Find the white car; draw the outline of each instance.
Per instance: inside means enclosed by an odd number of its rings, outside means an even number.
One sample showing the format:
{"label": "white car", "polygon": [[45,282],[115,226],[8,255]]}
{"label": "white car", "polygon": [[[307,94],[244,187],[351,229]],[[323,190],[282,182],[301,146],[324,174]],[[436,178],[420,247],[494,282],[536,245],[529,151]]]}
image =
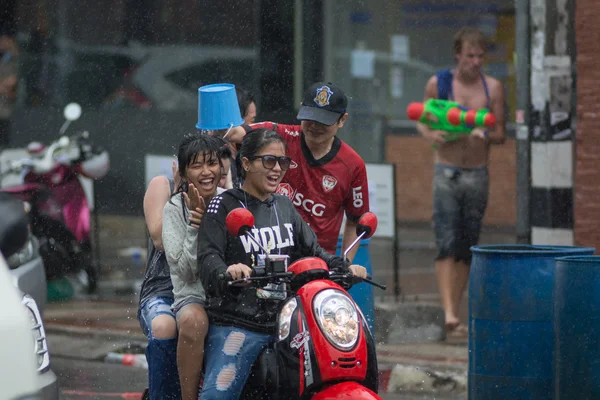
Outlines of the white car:
{"label": "white car", "polygon": [[[35,299],[22,291],[16,284],[23,286],[29,280],[39,281],[40,269],[43,278],[43,265],[36,260],[40,255],[28,248],[33,243],[27,237],[27,217],[23,210],[18,210],[23,204],[0,196],[0,305],[0,360],[0,386],[3,399],[32,399],[55,400],[59,399],[58,381],[56,376],[50,367],[50,358],[42,316]],[[21,266],[15,266],[12,274],[2,252],[6,250],[8,255],[30,253],[31,257],[24,259],[23,272],[17,275],[13,273]],[[21,245],[21,251],[16,251],[19,247]],[[24,212],[20,216],[19,211]]]}
{"label": "white car", "polygon": [[10,256],[6,261],[10,270],[13,285],[23,293],[30,295],[34,299],[42,315],[47,301],[47,284],[44,266],[42,258],[39,252],[39,243],[36,237],[30,234],[26,244],[16,253]]}
{"label": "white car", "polygon": [[50,361],[43,323],[35,301],[32,297],[22,294],[18,289],[14,287],[4,257],[0,254],[0,310],[0,341],[1,345],[0,370],[0,385],[3,399],[59,399],[57,378],[50,368]]}

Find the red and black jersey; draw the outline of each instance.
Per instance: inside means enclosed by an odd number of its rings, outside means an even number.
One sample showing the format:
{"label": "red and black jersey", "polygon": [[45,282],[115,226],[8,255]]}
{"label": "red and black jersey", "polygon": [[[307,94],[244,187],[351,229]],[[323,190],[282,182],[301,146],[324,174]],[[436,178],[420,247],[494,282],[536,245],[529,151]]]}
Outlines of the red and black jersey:
{"label": "red and black jersey", "polygon": [[288,196],[304,219],[316,233],[319,244],[329,252],[335,254],[336,248],[344,213],[349,220],[355,221],[363,214],[369,211],[368,182],[365,163],[359,155],[348,145],[336,137],[329,153],[319,160],[315,159],[306,144],[300,125],[283,125],[270,122],[251,124],[252,129],[263,128],[274,130],[287,142],[287,155],[292,158],[292,163],[278,188],[277,193]]}

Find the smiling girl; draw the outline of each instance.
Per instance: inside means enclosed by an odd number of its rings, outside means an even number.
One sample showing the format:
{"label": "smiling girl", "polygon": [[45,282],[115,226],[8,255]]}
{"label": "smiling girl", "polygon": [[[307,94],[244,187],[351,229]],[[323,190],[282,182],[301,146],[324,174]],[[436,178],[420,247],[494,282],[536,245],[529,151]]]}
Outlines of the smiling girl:
{"label": "smiling girl", "polygon": [[177,190],[165,207],[163,213],[163,229],[162,234],[164,247],[173,285],[174,301],[172,308],[176,318],[179,335],[177,350],[177,360],[183,400],[197,399],[203,359],[204,341],[208,328],[208,318],[204,310],[205,294],[199,275],[197,260],[197,246],[198,228],[205,212],[206,206],[217,192],[222,172],[222,163],[220,159],[222,148],[225,143],[222,139],[205,135],[193,134],[184,138],[180,145],[178,153],[178,170],[182,181]]}

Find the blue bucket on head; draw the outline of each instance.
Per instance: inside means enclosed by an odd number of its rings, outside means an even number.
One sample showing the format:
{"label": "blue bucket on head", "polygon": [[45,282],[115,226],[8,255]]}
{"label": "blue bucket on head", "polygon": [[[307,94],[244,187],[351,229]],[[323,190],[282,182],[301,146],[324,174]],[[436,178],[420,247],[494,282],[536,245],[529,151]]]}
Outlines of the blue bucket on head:
{"label": "blue bucket on head", "polygon": [[555,259],[559,257],[592,255],[596,249],[583,247],[527,245],[485,245],[471,247],[473,255],[470,271],[469,294],[469,357],[468,400],[501,400],[512,399],[545,400],[552,399],[553,385],[554,336],[554,302],[553,295],[555,272]]}
{"label": "blue bucket on head", "polygon": [[203,86],[198,89],[198,121],[195,127],[202,130],[222,130],[241,125],[244,121],[241,116],[234,84],[219,83]]}

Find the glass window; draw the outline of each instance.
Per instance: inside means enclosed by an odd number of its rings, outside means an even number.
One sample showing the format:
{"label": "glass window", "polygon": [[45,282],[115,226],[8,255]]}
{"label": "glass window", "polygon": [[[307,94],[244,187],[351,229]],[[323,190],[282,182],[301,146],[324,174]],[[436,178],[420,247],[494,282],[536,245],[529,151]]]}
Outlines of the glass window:
{"label": "glass window", "polygon": [[127,108],[175,111],[195,110],[197,106],[197,88],[205,84],[225,81],[251,89],[255,86],[253,70],[257,60],[256,29],[254,14],[255,0],[241,0],[234,2],[220,2],[189,0],[113,0],[99,2],[91,0],[60,0],[54,3],[41,0],[26,0],[17,5],[19,41],[22,51],[21,73],[25,86],[25,105],[32,106],[64,105],[67,101],[75,101],[88,108],[101,109],[116,109]]}
{"label": "glass window", "polygon": [[464,26],[478,27],[489,39],[486,72],[505,83],[508,108],[511,115],[509,121],[514,120],[515,93],[515,73],[513,67],[513,57],[515,37],[514,24],[514,6],[512,0],[485,0],[478,2],[466,0],[371,0],[367,2],[351,0],[340,1],[326,0],[324,13],[325,41],[324,71],[327,79],[335,79],[352,97],[356,112],[373,120],[367,124],[372,127],[376,120],[385,120],[390,127],[413,129],[414,124],[406,118],[406,107],[411,102],[422,101],[427,80],[437,71],[454,66],[453,37],[458,29]]}

